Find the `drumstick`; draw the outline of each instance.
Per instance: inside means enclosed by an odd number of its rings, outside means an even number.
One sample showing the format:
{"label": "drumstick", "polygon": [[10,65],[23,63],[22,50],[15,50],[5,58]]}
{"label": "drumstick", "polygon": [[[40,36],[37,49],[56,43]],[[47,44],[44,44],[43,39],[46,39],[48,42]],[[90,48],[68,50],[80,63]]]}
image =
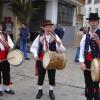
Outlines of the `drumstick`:
{"label": "drumstick", "polygon": [[91,69],[86,68],[85,70],[91,71]]}
{"label": "drumstick", "polygon": [[84,70],[93,71],[92,69],[85,68],[87,69]]}
{"label": "drumstick", "polygon": [[4,61],[9,60],[14,58],[16,57],[11,57],[6,59],[0,60],[0,63]]}

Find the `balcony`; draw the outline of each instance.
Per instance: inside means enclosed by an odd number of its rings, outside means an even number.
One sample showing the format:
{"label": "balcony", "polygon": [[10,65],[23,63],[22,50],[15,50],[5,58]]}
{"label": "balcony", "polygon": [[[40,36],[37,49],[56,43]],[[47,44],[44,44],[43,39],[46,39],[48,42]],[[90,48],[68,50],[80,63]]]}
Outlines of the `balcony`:
{"label": "balcony", "polygon": [[75,0],[78,2],[85,4],[85,0]]}

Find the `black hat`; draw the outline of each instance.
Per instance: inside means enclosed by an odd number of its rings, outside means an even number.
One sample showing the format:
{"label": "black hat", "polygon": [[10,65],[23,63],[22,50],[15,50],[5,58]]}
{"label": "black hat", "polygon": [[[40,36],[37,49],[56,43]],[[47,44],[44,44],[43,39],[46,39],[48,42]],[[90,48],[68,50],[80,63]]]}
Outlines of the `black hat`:
{"label": "black hat", "polygon": [[87,20],[99,20],[100,19],[98,15],[98,13],[90,13],[89,16],[90,17],[85,19]]}
{"label": "black hat", "polygon": [[3,22],[0,22],[0,25],[3,25]]}

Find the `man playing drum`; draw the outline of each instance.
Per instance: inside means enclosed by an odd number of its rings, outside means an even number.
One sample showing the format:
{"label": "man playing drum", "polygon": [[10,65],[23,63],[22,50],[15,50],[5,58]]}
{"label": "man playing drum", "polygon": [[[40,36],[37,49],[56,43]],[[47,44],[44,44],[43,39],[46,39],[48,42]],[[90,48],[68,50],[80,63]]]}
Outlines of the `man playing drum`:
{"label": "man playing drum", "polygon": [[89,32],[84,35],[80,43],[80,51],[79,62],[80,60],[81,69],[82,69],[84,73],[85,83],[85,95],[87,99],[85,100],[100,100],[99,93],[99,82],[94,82],[92,79],[91,75],[91,71],[89,70],[91,66],[91,63],[92,59],[96,58],[100,58],[100,47],[99,49],[100,45],[100,30],[98,28],[99,20],[100,18],[98,17],[98,13],[90,13],[89,18],[86,19],[89,20],[89,26],[90,24]]}
{"label": "man playing drum", "polygon": [[[34,59],[37,60],[36,64],[38,68],[38,88],[39,90],[36,96],[36,99],[40,99],[42,97],[43,93],[43,88],[44,78],[46,73],[46,69],[44,69],[42,64],[43,60],[43,56],[45,52],[49,50],[52,51],[64,52],[65,50],[64,46],[63,46],[61,41],[57,35],[53,33],[52,25],[53,27],[53,25],[50,20],[44,20],[43,22],[42,20],[42,25],[41,25],[43,30],[37,37],[34,41],[30,49],[30,50],[34,55]],[[55,79],[56,69],[48,69],[47,72],[48,70],[49,85],[49,96],[51,100],[55,100],[54,92],[53,92],[55,84]],[[53,34],[53,38],[52,36]]]}
{"label": "man playing drum", "polygon": [[[10,89],[10,83],[11,85],[10,78],[10,65],[7,60],[3,61],[2,60],[6,59],[8,53],[10,49],[11,49],[15,46],[14,45],[12,41],[7,33],[3,32],[3,27],[1,22],[0,24],[0,96],[2,96],[4,92],[10,94],[14,94],[14,91]],[[3,76],[3,83],[2,81],[1,77],[2,78]],[[2,76],[1,74],[2,72]]]}

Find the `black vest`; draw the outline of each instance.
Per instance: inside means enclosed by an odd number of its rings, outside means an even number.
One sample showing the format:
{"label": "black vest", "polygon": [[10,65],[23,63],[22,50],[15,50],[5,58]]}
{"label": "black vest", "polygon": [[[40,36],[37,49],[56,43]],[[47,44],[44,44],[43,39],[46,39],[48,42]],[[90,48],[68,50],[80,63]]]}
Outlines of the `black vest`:
{"label": "black vest", "polygon": [[[98,46],[94,40],[90,39],[90,34],[88,32],[86,35],[85,45],[84,56],[85,58],[88,52],[89,48],[90,45],[91,51],[93,58],[100,58],[100,51]],[[100,30],[98,28],[97,31],[94,33],[97,33],[99,37],[100,40]]]}
{"label": "black vest", "polygon": [[[49,43],[49,50],[52,51],[56,51],[56,42],[55,41],[51,41],[53,42]],[[43,45],[40,41],[39,44],[38,54],[41,54],[39,53],[44,52],[43,49]],[[42,36],[41,34],[40,36]]]}

